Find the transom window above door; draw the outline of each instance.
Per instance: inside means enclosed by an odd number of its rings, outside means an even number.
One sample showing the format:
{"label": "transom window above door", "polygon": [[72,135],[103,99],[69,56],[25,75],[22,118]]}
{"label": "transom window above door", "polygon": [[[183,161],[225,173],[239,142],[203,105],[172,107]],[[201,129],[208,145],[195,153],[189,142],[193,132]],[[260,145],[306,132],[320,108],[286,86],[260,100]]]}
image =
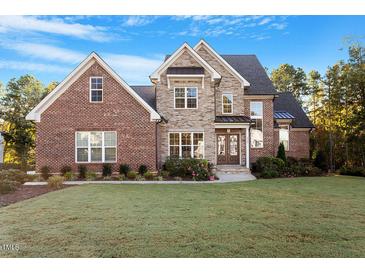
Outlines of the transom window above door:
{"label": "transom window above door", "polygon": [[195,87],[178,87],[174,88],[174,108],[177,109],[197,109],[198,107],[198,89]]}
{"label": "transom window above door", "polygon": [[102,102],[103,100],[103,78],[101,77],[90,77],[90,102]]}
{"label": "transom window above door", "polygon": [[233,95],[228,93],[224,93],[222,96],[222,113],[225,114],[232,114],[233,112]]}

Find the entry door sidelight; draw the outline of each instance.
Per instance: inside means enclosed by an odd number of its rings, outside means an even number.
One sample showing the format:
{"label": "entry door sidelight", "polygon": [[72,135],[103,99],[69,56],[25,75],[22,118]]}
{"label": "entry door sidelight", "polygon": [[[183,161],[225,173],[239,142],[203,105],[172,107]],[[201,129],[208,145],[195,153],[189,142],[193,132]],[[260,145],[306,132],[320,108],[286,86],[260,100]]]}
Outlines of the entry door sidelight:
{"label": "entry door sidelight", "polygon": [[239,135],[237,134],[218,134],[217,137],[217,163],[220,164],[239,164],[240,153],[239,146]]}

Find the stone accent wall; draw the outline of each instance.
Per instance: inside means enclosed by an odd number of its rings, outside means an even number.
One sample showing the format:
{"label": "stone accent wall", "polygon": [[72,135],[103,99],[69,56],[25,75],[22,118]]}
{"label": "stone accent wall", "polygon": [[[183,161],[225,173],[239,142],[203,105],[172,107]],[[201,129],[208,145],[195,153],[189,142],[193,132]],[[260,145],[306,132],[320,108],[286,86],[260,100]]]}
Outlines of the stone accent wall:
{"label": "stone accent wall", "polygon": [[[204,132],[205,152],[205,158],[214,163],[215,163],[215,145],[214,122],[215,117],[214,108],[214,88],[212,84],[211,77],[205,69],[204,85],[203,89],[201,78],[182,79],[178,78],[170,80],[170,88],[168,88],[166,72],[161,75],[161,79],[156,88],[156,93],[157,109],[158,113],[168,121],[167,123],[163,122],[159,124],[159,140],[160,144],[159,151],[159,164],[162,165],[168,155],[168,133],[173,131],[184,132],[188,132],[199,131]],[[174,109],[174,87],[185,87],[183,86],[198,87],[198,109]],[[175,67],[187,67],[185,66],[202,67],[194,58],[189,52],[186,51],[170,66]]]}
{"label": "stone accent wall", "polygon": [[259,101],[263,102],[263,138],[264,136],[263,144],[263,148],[251,148],[250,144],[250,163],[255,162],[258,157],[269,156],[274,155],[274,135],[273,112],[273,99],[245,99],[245,115],[250,116],[250,101]]}
{"label": "stone accent wall", "polygon": [[[308,159],[310,155],[309,154],[310,150],[309,139],[309,130],[302,131],[302,130],[298,131],[294,129],[290,128],[289,133],[289,149],[290,150],[286,151],[286,156],[294,157],[295,158],[299,159],[304,158]],[[279,129],[274,129],[274,141],[276,149],[278,148],[279,144]]]}
{"label": "stone accent wall", "polygon": [[[117,163],[113,165],[114,172],[118,170],[119,164],[124,163],[131,165],[132,169],[137,169],[140,164],[146,164],[151,170],[156,170],[156,136],[155,132],[156,124],[150,121],[150,113],[139,103],[112,77],[96,62],[68,88],[41,116],[41,121],[36,126],[37,133],[36,137],[36,168],[38,172],[42,166],[49,166],[52,173],[59,173],[62,166],[69,165],[77,172],[77,165],[75,161],[75,131],[105,131],[110,130],[117,131]],[[90,76],[102,76],[104,80],[103,103],[89,103],[89,80]],[[88,169],[100,172],[103,164],[84,163]]]}
{"label": "stone accent wall", "polygon": [[[219,85],[216,89],[216,111],[217,115],[244,115],[244,101],[243,97],[244,93],[243,88],[241,88],[241,82],[237,78],[237,77],[233,75],[231,71],[227,70],[216,57],[209,52],[205,47],[206,46],[201,46],[197,52],[200,56],[214,68],[222,77],[222,79]],[[233,94],[233,114],[222,114],[222,93],[229,93]]]}

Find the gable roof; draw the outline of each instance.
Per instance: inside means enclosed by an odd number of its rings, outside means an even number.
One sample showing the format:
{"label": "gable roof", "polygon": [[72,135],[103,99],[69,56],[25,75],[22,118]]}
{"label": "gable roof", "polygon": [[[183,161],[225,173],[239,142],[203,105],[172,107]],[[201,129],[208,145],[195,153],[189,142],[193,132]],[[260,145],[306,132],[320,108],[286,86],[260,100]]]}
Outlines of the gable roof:
{"label": "gable roof", "polygon": [[58,98],[66,91],[69,86],[77,80],[80,75],[81,75],[96,62],[97,62],[133,97],[148,111],[150,112],[150,117],[151,121],[157,120],[161,119],[160,115],[147,103],[112,69],[99,55],[94,52],[92,52],[89,56],[82,61],[57,87],[42,100],[26,117],[27,120],[34,120],[40,122],[42,113]]}
{"label": "gable roof", "polygon": [[314,128],[314,126],[298,102],[292,94],[291,92],[280,92],[276,94],[279,96],[274,99],[274,111],[277,112],[287,112],[294,116],[295,118],[292,123],[293,128]]}
{"label": "gable roof", "polygon": [[263,67],[256,56],[257,55],[220,55],[226,61],[239,73],[250,83],[250,87],[245,92],[246,95],[273,95],[278,94],[276,90]]}
{"label": "gable roof", "polygon": [[221,64],[235,76],[238,78],[241,83],[241,84],[242,89],[244,86],[250,86],[250,84],[244,77],[244,76],[237,71],[220,55],[205,41],[202,39],[194,46],[194,50],[197,51],[198,51],[200,47],[204,46],[212,55],[216,57]]}
{"label": "gable roof", "polygon": [[150,80],[154,79],[159,81],[161,73],[165,70],[186,51],[190,53],[197,62],[211,73],[212,81],[216,79],[221,79],[221,75],[203,59],[200,55],[185,42],[182,46],[178,49],[167,59],[161,64],[159,68],[157,68],[150,76]]}
{"label": "gable roof", "polygon": [[134,85],[130,87],[147,103],[155,110],[156,110],[156,100],[155,87],[151,85]]}

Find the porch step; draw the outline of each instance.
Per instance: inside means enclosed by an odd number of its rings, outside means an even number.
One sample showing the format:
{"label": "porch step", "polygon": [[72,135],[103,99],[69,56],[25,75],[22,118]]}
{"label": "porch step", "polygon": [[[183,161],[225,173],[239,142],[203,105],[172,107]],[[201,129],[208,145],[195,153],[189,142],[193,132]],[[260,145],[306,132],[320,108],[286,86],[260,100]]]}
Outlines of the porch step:
{"label": "porch step", "polygon": [[244,173],[249,174],[251,173],[249,169],[244,166],[236,165],[217,165],[216,168],[217,173],[235,174],[240,173]]}

